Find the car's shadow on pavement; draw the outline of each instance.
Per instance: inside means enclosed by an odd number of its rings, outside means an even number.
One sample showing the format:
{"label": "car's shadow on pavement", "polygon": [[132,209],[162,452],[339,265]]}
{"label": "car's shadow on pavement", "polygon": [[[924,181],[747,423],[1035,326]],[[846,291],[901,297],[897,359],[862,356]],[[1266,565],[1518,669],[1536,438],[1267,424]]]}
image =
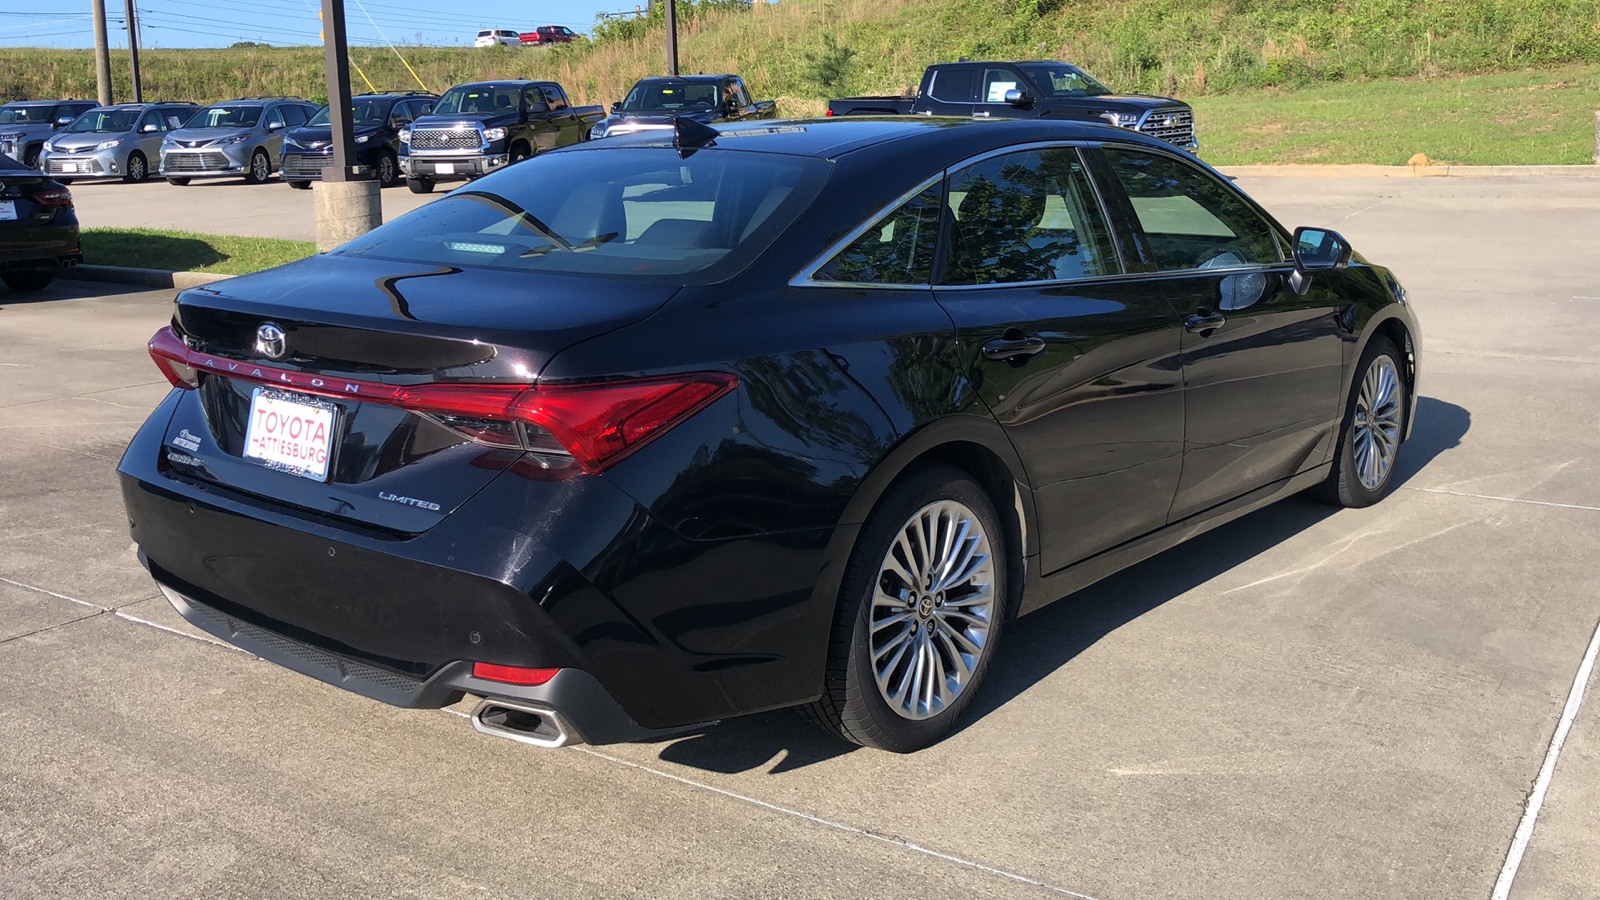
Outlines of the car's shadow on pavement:
{"label": "car's shadow on pavement", "polygon": [[[982,689],[957,731],[962,731],[1047,677],[1114,630],[1339,512],[1336,508],[1304,494],[1274,504],[1141,562],[1009,625]],[[756,770],[781,755],[768,774],[796,769],[860,749],[827,736],[792,710],[741,717],[694,733],[661,748],[660,759],[713,772],[732,773]],[[1458,445],[1472,424],[1469,410],[1426,396],[1420,399],[1413,436],[1405,443],[1397,473],[1397,486],[1411,479],[1441,453]]]}
{"label": "car's shadow on pavement", "polygon": [[83,299],[91,297],[110,297],[119,295],[145,293],[156,289],[150,287],[64,278],[59,276],[50,285],[40,290],[23,292],[0,285],[0,312],[9,307],[56,301]]}

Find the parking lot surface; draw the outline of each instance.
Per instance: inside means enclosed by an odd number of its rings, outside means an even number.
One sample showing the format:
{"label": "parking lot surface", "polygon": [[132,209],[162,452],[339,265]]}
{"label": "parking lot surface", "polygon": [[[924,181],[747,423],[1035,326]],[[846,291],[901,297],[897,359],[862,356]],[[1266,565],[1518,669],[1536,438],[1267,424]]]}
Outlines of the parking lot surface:
{"label": "parking lot surface", "polygon": [[[189,629],[166,605],[134,558],[112,471],[124,444],[165,389],[142,344],[168,317],[170,295],[66,282],[33,299],[0,293],[0,685],[0,897],[723,897],[1454,898],[1490,896],[1600,615],[1600,293],[1591,280],[1600,180],[1274,178],[1240,182],[1287,224],[1332,226],[1402,278],[1424,327],[1418,425],[1402,454],[1401,488],[1374,509],[1339,511],[1297,498],[1239,520],[1020,621],[1007,638],[968,725],[940,746],[906,757],[835,744],[788,711],[746,718],[666,742],[542,751],[475,734],[457,712],[393,710],[264,663]],[[1521,898],[1593,898],[1600,865],[1600,697],[1579,709],[1510,896]],[[272,185],[239,190],[301,203],[309,219],[309,195]],[[233,189],[130,186],[202,197]],[[226,231],[232,223],[199,218],[183,227]],[[102,187],[86,186],[79,204],[87,211]]]}

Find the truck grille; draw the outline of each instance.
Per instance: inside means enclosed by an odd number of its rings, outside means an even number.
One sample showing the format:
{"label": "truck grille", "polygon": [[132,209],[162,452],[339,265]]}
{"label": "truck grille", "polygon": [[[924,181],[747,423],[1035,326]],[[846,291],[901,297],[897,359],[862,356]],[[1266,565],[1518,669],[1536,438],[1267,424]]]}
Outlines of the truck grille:
{"label": "truck grille", "polygon": [[410,147],[414,150],[477,150],[483,146],[481,132],[475,128],[467,129],[448,128],[450,129],[412,129]]}
{"label": "truck grille", "polygon": [[326,166],[330,165],[332,161],[332,155],[297,155],[284,155],[281,160],[280,171],[280,178],[287,179],[320,179]]}
{"label": "truck grille", "polygon": [[1181,147],[1191,146],[1195,143],[1193,113],[1191,109],[1181,108],[1155,109],[1147,115],[1138,130],[1142,133],[1168,142]]}
{"label": "truck grille", "polygon": [[222,152],[190,153],[173,153],[169,152],[163,160],[163,172],[193,172],[224,171],[233,167],[227,157]]}
{"label": "truck grille", "polygon": [[62,159],[53,155],[44,165],[45,174],[52,175],[84,175],[103,174],[104,170],[100,161],[96,158],[78,159]]}

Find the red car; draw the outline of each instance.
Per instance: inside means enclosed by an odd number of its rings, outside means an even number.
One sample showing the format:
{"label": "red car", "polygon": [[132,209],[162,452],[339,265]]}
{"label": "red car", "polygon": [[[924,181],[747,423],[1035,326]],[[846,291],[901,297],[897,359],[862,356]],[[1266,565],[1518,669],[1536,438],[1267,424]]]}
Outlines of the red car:
{"label": "red car", "polygon": [[534,31],[520,34],[520,43],[525,46],[531,46],[546,45],[558,43],[571,43],[576,35],[571,29],[565,26],[541,26]]}

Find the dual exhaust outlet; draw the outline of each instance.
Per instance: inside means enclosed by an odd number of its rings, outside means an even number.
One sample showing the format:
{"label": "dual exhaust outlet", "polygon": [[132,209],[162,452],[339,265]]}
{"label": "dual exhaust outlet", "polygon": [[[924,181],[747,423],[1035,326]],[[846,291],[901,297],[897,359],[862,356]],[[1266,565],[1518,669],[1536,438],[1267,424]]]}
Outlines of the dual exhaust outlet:
{"label": "dual exhaust outlet", "polygon": [[511,700],[485,699],[476,706],[470,715],[472,726],[477,732],[539,747],[556,748],[583,742],[581,736],[561,714],[552,709]]}

